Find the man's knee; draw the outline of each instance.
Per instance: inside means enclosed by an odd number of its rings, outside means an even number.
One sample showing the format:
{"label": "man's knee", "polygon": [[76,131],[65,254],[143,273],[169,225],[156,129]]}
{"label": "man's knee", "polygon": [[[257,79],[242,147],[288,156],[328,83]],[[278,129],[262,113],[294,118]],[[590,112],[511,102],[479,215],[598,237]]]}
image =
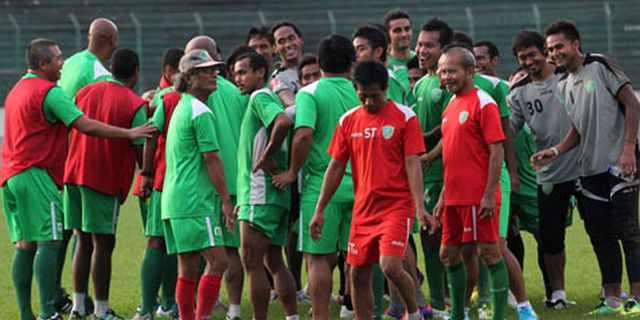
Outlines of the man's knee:
{"label": "man's knee", "polygon": [[107,235],[93,234],[92,236],[95,250],[101,253],[107,253],[111,254],[114,249],[115,245],[115,235]]}
{"label": "man's knee", "polygon": [[485,265],[490,266],[495,264],[499,262],[502,258],[499,242],[492,242],[488,243],[480,243],[479,245],[480,257]]}
{"label": "man's knee", "polygon": [[445,266],[453,266],[458,264],[462,262],[462,249],[455,249],[445,246],[443,246],[440,251],[440,259]]}
{"label": "man's knee", "polygon": [[404,271],[403,266],[402,260],[398,257],[386,256],[381,258],[380,266],[381,270],[386,277],[393,279],[395,278]]}

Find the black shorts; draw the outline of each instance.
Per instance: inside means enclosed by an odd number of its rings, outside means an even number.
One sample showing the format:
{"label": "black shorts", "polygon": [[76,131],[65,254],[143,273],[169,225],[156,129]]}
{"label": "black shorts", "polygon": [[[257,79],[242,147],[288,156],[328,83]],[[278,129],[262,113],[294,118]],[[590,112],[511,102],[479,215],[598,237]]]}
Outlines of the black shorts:
{"label": "black shorts", "polygon": [[540,240],[540,244],[544,253],[551,254],[557,254],[561,252],[565,249],[565,243],[566,227],[571,224],[571,219],[573,207],[572,202],[572,198],[576,191],[575,180],[556,184],[550,184],[538,185],[539,230]]}

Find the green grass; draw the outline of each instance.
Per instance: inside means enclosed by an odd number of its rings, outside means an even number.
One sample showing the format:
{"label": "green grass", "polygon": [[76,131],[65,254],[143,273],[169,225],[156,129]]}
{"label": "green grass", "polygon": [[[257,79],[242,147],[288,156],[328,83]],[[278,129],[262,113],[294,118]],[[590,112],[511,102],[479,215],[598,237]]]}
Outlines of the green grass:
{"label": "green grass", "polygon": [[[574,225],[569,228],[566,242],[567,250],[566,285],[569,299],[577,301],[577,305],[566,310],[550,311],[543,307],[544,289],[536,260],[535,240],[528,234],[524,235],[527,252],[525,263],[525,279],[529,297],[542,319],[584,319],[586,313],[599,302],[596,297],[600,286],[600,279],[595,258],[581,221],[574,214]],[[117,242],[114,254],[113,273],[111,284],[111,307],[125,317],[132,317],[139,302],[140,293],[139,282],[139,272],[145,244],[145,240],[142,234],[141,221],[136,198],[131,197],[122,208],[117,233]],[[17,319],[17,309],[11,281],[11,261],[13,254],[13,246],[9,240],[5,218],[0,223],[0,291],[0,319]],[[271,303],[269,311],[270,319],[283,319],[282,307],[277,303]],[[243,314],[245,319],[250,319],[250,305],[245,282],[245,291],[243,297]],[[64,287],[71,291],[70,269],[68,262],[65,266],[63,282]],[[299,310],[303,319],[308,319],[308,305],[302,305]],[[331,319],[337,319],[339,307],[331,305]],[[34,284],[32,302],[37,313],[37,291]],[[516,314],[510,309],[506,319],[517,319]],[[213,319],[224,319],[224,314],[218,312]],[[220,295],[227,304],[224,287]],[[424,270],[422,255],[419,259],[420,268]],[[424,288],[426,293],[426,282]]]}

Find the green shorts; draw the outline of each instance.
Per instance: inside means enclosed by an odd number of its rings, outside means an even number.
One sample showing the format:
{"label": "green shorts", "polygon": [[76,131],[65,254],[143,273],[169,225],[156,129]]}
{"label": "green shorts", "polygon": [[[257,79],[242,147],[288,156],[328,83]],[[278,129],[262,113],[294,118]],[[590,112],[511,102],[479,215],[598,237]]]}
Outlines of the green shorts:
{"label": "green shorts", "polygon": [[219,224],[220,219],[216,213],[211,215],[195,217],[181,218],[172,218],[163,220],[166,247],[168,254],[182,253],[196,251],[212,247],[224,245],[222,233],[222,228]]}
{"label": "green shorts", "polygon": [[533,234],[534,235],[538,235],[538,221],[539,217],[538,208],[538,201],[537,197],[534,197],[516,194],[512,194],[511,199],[511,214],[513,214],[517,220],[519,230],[524,230]]}
{"label": "green shorts", "polygon": [[[234,233],[229,233],[225,225],[224,220],[224,216],[222,213],[222,203],[220,197],[216,196],[214,206],[219,213],[220,211],[220,226],[222,227],[222,231],[224,242],[225,247],[240,248],[240,232],[239,223],[237,217],[234,223]],[[232,208],[235,208],[237,201],[235,195],[230,196]]]}
{"label": "green shorts", "polygon": [[285,245],[287,241],[289,225],[288,216],[288,210],[282,206],[264,204],[266,205],[241,205],[238,216],[238,221],[244,221],[250,224],[250,225],[269,239],[271,244],[281,247]]}
{"label": "green shorts", "polygon": [[148,212],[150,204],[150,199],[148,198],[144,198],[137,196],[136,196],[138,199],[138,203],[140,211],[142,224],[144,229],[146,229],[147,218],[148,216]]}
{"label": "green shorts", "polygon": [[69,230],[76,229],[86,233],[99,234],[110,234],[115,235],[120,206],[120,197],[106,194],[96,191],[88,187],[66,184],[64,187],[63,197],[65,229]]}
{"label": "green shorts", "polygon": [[63,222],[62,200],[57,186],[46,170],[32,167],[8,179],[1,189],[4,209],[11,241],[15,243],[19,241],[34,242],[57,241],[63,238]]}
{"label": "green shorts", "polygon": [[164,231],[163,222],[161,216],[161,207],[162,191],[157,190],[153,189],[150,197],[148,209],[147,214],[146,224],[144,226],[144,235],[147,237],[164,237]]}
{"label": "green shorts", "polygon": [[354,202],[330,202],[325,209],[324,214],[324,224],[322,228],[321,240],[315,242],[311,237],[309,229],[309,225],[314,215],[316,204],[315,202],[302,202],[300,206],[300,218],[298,226],[298,238],[297,249],[302,252],[316,254],[327,254],[335,252],[339,250],[344,251],[348,250],[348,243]]}
{"label": "green shorts", "polygon": [[509,174],[505,166],[503,166],[500,177],[501,202],[499,222],[499,238],[506,238],[509,225],[510,206],[511,192],[511,184]]}

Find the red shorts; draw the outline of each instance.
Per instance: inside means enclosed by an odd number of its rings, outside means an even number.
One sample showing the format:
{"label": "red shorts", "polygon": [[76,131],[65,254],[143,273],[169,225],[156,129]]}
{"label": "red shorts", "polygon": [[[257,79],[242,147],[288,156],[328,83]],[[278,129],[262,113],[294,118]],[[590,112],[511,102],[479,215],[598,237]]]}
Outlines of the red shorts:
{"label": "red shorts", "polygon": [[348,246],[347,263],[354,266],[362,266],[379,262],[380,256],[396,256],[404,259],[408,238],[411,232],[413,220],[411,215],[401,216],[398,217],[388,216],[384,220],[374,224],[368,224],[364,225],[352,220]]}
{"label": "red shorts", "polygon": [[460,206],[445,206],[443,211],[442,222],[442,244],[447,245],[457,245],[466,243],[487,242],[495,242],[499,241],[499,219],[500,205],[497,203],[494,215],[489,218],[479,218],[480,206],[468,206],[464,205]]}

